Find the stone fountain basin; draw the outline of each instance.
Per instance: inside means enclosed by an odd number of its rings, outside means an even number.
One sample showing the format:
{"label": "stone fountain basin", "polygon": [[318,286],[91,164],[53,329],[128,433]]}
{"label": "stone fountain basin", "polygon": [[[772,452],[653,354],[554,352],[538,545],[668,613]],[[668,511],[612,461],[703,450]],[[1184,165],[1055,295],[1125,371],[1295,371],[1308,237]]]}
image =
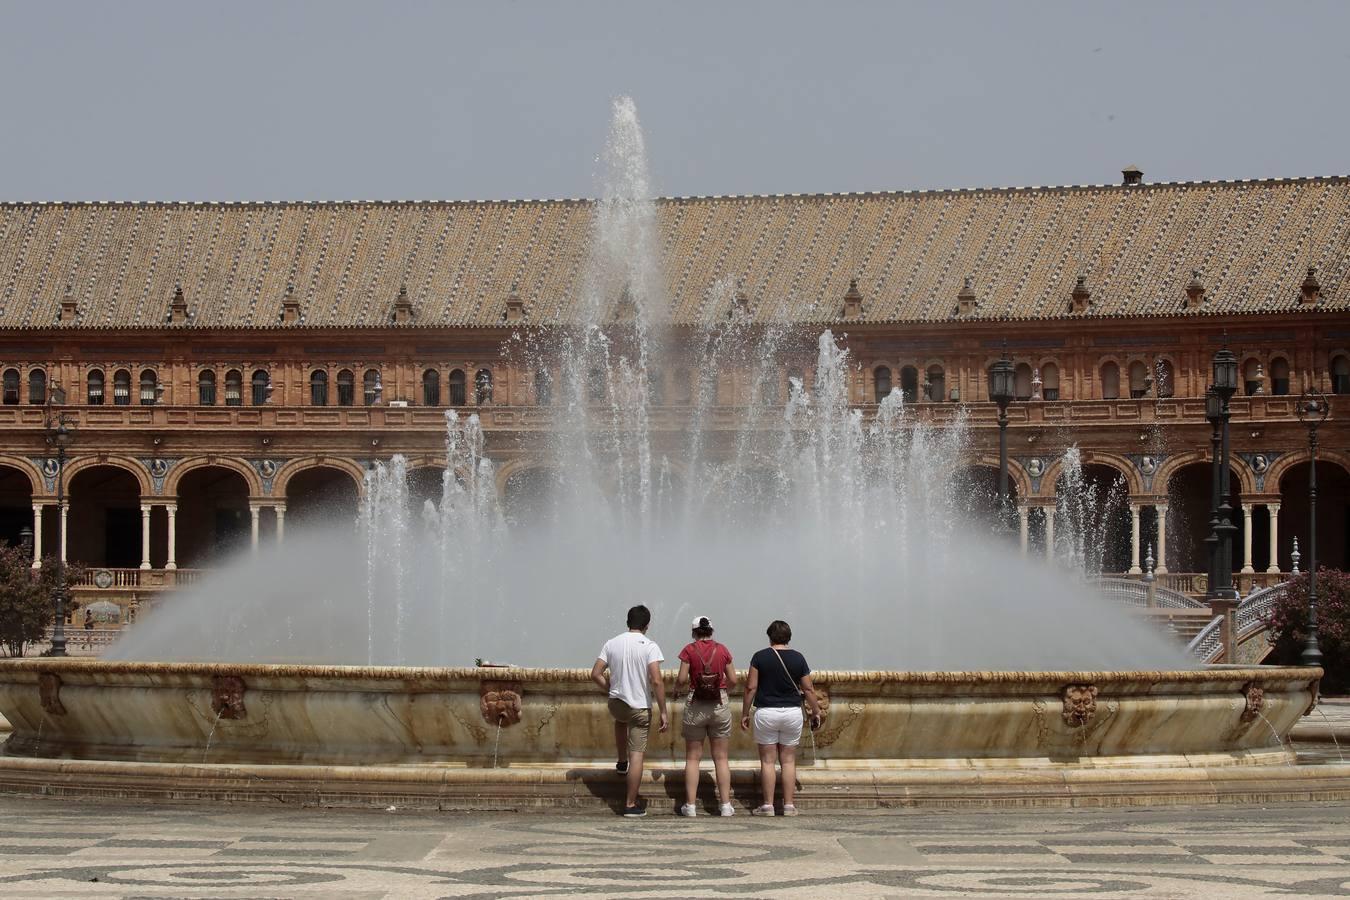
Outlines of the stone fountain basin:
{"label": "stone fountain basin", "polygon": [[[0,711],[12,724],[5,755],[72,759],[159,762],[352,765],[427,764],[467,767],[607,764],[615,757],[612,723],[586,669],[440,668],[118,662],[80,659],[0,660]],[[1210,667],[1196,670],[1115,672],[976,672],[822,671],[813,676],[828,710],[824,725],[802,752],[804,763],[843,770],[897,767],[1025,768],[1253,765],[1293,763],[1286,739],[1294,724],[1315,704],[1320,668]],[[670,732],[659,736],[653,726],[649,759],[683,759],[677,701]],[[747,762],[756,759],[749,737],[736,728],[732,758]]]}

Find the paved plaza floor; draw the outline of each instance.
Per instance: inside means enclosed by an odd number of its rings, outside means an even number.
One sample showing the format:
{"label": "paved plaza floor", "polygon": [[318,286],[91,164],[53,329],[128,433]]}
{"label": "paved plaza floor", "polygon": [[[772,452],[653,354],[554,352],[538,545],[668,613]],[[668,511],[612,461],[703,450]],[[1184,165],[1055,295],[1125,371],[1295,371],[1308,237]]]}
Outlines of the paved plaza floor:
{"label": "paved plaza floor", "polygon": [[184,805],[135,805],[111,802],[0,798],[0,896],[8,898],[114,897],[123,898],[424,898],[573,897],[900,898],[921,897],[1350,897],[1350,808],[1343,804],[1068,811],[905,812],[804,815],[795,819],[676,818],[663,808],[638,821],[601,814],[452,814]]}

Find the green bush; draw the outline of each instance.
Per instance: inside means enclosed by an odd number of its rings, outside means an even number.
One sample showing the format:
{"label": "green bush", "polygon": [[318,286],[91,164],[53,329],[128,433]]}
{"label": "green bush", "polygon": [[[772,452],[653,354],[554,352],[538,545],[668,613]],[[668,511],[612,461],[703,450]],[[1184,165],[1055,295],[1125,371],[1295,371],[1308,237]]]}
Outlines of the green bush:
{"label": "green bush", "polygon": [[[1319,567],[1317,578],[1318,635],[1326,672],[1322,687],[1323,692],[1344,693],[1350,690],[1350,573]],[[1272,659],[1283,664],[1298,664],[1307,637],[1309,575],[1304,573],[1293,580],[1279,598],[1266,618],[1273,647]]]}
{"label": "green bush", "polygon": [[[21,548],[0,545],[0,644],[9,656],[23,656],[28,644],[41,640],[54,617],[54,594],[57,583],[57,560],[47,557],[38,571],[31,568],[31,553]],[[84,569],[77,566],[66,566],[65,571],[68,601],[71,595],[70,590]],[[68,610],[74,606],[68,602]]]}

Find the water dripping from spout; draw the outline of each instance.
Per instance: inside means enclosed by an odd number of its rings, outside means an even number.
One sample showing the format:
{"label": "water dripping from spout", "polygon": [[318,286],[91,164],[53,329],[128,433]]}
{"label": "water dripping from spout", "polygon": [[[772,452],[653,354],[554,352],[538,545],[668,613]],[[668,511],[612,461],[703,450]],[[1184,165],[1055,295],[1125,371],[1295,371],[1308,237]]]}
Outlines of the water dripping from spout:
{"label": "water dripping from spout", "polygon": [[1293,751],[1292,741],[1287,742],[1280,738],[1279,734],[1264,714],[1258,710],[1257,713],[1258,717],[1266,724],[1275,740],[1275,743],[1283,749]]}
{"label": "water dripping from spout", "polygon": [[1339,758],[1341,762],[1345,762],[1345,758],[1342,750],[1336,735],[1335,729],[1331,722],[1320,705],[1315,708],[1324,721],[1327,726]]}
{"label": "water dripping from spout", "polygon": [[211,748],[213,740],[218,724],[224,714],[225,708],[222,704],[221,709],[217,712],[211,728],[208,734],[208,738],[206,743],[201,762],[205,764]]}
{"label": "water dripping from spout", "polygon": [[498,764],[500,741],[503,725],[504,714],[498,716],[495,735],[492,762],[492,768],[496,769]]}

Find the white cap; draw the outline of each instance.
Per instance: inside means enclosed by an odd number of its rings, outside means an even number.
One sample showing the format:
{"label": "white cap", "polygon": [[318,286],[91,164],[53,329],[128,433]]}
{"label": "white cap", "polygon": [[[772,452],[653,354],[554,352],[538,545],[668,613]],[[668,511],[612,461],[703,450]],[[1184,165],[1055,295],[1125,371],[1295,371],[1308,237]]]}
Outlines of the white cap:
{"label": "white cap", "polygon": [[711,628],[712,626],[708,616],[698,616],[693,619],[692,626],[694,628]]}

